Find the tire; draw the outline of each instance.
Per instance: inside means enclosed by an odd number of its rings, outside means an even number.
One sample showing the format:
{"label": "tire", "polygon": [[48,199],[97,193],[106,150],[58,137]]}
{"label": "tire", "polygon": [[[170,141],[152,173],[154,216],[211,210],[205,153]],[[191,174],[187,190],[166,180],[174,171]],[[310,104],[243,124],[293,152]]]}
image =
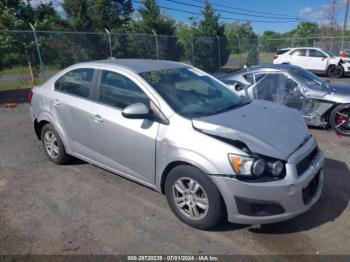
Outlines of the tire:
{"label": "tire", "polygon": [[70,160],[71,158],[66,152],[64,145],[57,132],[54,127],[50,124],[46,124],[42,129],[41,134],[41,139],[45,153],[49,159],[50,160],[56,164],[60,165],[64,164]]}
{"label": "tire", "polygon": [[341,78],[344,74],[344,68],[340,65],[332,65],[328,67],[327,71],[327,75],[332,78]]}
{"label": "tire", "polygon": [[338,134],[346,136],[350,136],[350,104],[342,104],[335,107],[330,114],[329,123],[333,130]]}
{"label": "tire", "polygon": [[[204,172],[192,166],[186,165],[182,165],[176,167],[170,171],[165,182],[165,193],[169,205],[174,214],[184,223],[199,229],[209,229],[217,225],[223,219],[225,212],[222,196],[214,183]],[[183,198],[183,201],[176,203],[175,198],[179,199]],[[193,185],[192,190],[189,190],[190,185]],[[186,193],[180,193],[179,189]],[[182,209],[179,205],[183,205]]]}

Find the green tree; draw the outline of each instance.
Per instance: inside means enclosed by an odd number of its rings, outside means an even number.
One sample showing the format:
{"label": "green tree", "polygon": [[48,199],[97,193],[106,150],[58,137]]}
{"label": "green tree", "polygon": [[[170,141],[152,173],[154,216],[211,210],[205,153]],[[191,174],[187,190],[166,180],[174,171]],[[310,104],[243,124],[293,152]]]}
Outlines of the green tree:
{"label": "green tree", "polygon": [[[90,32],[90,33],[82,33],[71,35],[63,35],[61,41],[52,44],[64,49],[66,59],[64,61],[68,64],[89,60],[104,59],[110,56],[108,35],[104,33],[107,28],[112,34],[113,51],[111,55],[115,55],[116,49],[119,52],[125,52],[125,48],[119,48],[119,41],[118,34],[124,32],[129,28],[130,22],[130,16],[133,11],[131,0],[64,0],[63,7],[67,17],[67,22],[70,29],[76,31]],[[100,32],[100,34],[90,34],[92,32]]]}
{"label": "green tree", "polygon": [[[35,7],[30,4],[30,1],[18,0],[2,0],[0,3],[0,29],[19,30],[30,30],[29,23],[33,24],[37,30],[43,29],[48,30],[52,30],[60,27],[64,24],[61,19],[52,6],[52,3],[43,3]],[[0,32],[0,42],[2,43],[0,47],[0,69],[7,68],[17,65],[27,65],[30,63],[38,68],[39,61],[34,42],[33,33],[9,32]]]}
{"label": "green tree", "polygon": [[[145,58],[156,58],[156,46],[158,43],[158,53],[160,59],[177,60],[181,57],[181,47],[177,43],[177,39],[175,34],[176,30],[176,22],[162,14],[159,5],[153,0],[143,0],[143,6],[138,11],[141,19],[133,21],[132,25],[133,33],[139,34],[131,37],[132,39],[130,48],[130,52],[133,56]],[[158,35],[156,40],[154,32]]]}
{"label": "green tree", "polygon": [[123,27],[127,25],[130,19],[130,15],[133,11],[131,0],[64,0],[63,5],[64,10],[66,13],[68,22],[70,27],[75,30],[82,31],[104,31],[104,27],[112,31],[119,31],[121,27]]}
{"label": "green tree", "polygon": [[275,52],[279,49],[285,47],[285,43],[286,44],[284,39],[281,39],[281,34],[277,33],[273,31],[265,31],[262,36],[260,40],[261,46],[261,50],[264,52],[268,52],[270,53]]}
{"label": "green tree", "polygon": [[322,33],[317,23],[311,22],[304,22],[300,24],[299,24],[296,29],[292,30],[286,34],[284,36],[289,35],[292,39],[293,37],[293,46],[312,46],[313,44],[314,39],[307,38],[310,37],[318,36]]}
{"label": "green tree", "polygon": [[203,18],[199,23],[198,28],[196,35],[197,36],[194,40],[194,45],[195,65],[204,70],[211,71],[215,71],[227,62],[229,54],[229,51],[227,47],[227,38],[225,34],[225,26],[219,23],[219,15],[215,14],[214,10],[207,0],[205,2],[204,8],[202,12]]}

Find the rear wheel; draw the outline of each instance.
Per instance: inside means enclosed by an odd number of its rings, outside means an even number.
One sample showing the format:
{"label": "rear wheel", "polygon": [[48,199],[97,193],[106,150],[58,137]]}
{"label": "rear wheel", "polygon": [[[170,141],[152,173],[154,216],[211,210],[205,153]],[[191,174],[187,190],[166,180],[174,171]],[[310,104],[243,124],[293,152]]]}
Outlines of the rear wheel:
{"label": "rear wheel", "polygon": [[41,140],[46,154],[51,161],[57,164],[63,164],[70,160],[71,158],[66,152],[63,143],[54,127],[50,124],[46,124],[42,129],[41,134]]}
{"label": "rear wheel", "polygon": [[331,126],[338,134],[346,136],[350,136],[350,104],[341,104],[334,108],[331,113],[329,121]]}
{"label": "rear wheel", "polygon": [[192,166],[183,165],[174,168],[168,175],[165,184],[165,192],[170,208],[181,221],[193,227],[201,229],[209,229],[215,226],[223,219],[224,211],[224,206],[222,198],[216,186],[207,174]]}
{"label": "rear wheel", "polygon": [[327,74],[329,77],[338,78],[342,77],[344,74],[344,68],[340,65],[331,65],[327,70]]}

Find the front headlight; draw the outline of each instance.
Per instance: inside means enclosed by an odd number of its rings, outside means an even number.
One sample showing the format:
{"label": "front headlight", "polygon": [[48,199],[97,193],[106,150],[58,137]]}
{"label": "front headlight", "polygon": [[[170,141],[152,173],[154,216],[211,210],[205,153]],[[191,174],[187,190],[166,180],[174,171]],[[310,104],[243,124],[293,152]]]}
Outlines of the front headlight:
{"label": "front headlight", "polygon": [[258,159],[245,156],[236,155],[232,154],[229,154],[229,159],[232,166],[234,170],[237,175],[247,175],[260,176],[264,173],[266,164],[264,160],[260,158],[258,158]]}
{"label": "front headlight", "polygon": [[284,164],[280,161],[276,161],[272,162],[268,162],[267,165],[267,169],[271,172],[273,176],[280,176],[284,170]]}
{"label": "front headlight", "polygon": [[263,176],[270,177],[275,179],[279,179],[285,176],[285,165],[282,161],[268,157],[259,156],[255,157],[237,155],[233,154],[229,154],[229,159],[232,167],[236,175],[240,176],[261,177]]}

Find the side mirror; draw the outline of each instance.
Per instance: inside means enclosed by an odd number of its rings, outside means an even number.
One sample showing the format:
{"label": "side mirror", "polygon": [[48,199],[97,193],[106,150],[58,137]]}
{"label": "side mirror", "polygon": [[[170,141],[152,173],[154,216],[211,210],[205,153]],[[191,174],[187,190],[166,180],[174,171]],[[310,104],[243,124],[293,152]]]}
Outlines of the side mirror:
{"label": "side mirror", "polygon": [[294,87],[292,92],[293,96],[299,96],[301,94],[299,88],[298,87]]}
{"label": "side mirror", "polygon": [[152,112],[149,107],[142,103],[135,103],[128,106],[122,111],[122,115],[126,118],[135,119],[145,119],[150,117],[152,113]]}

